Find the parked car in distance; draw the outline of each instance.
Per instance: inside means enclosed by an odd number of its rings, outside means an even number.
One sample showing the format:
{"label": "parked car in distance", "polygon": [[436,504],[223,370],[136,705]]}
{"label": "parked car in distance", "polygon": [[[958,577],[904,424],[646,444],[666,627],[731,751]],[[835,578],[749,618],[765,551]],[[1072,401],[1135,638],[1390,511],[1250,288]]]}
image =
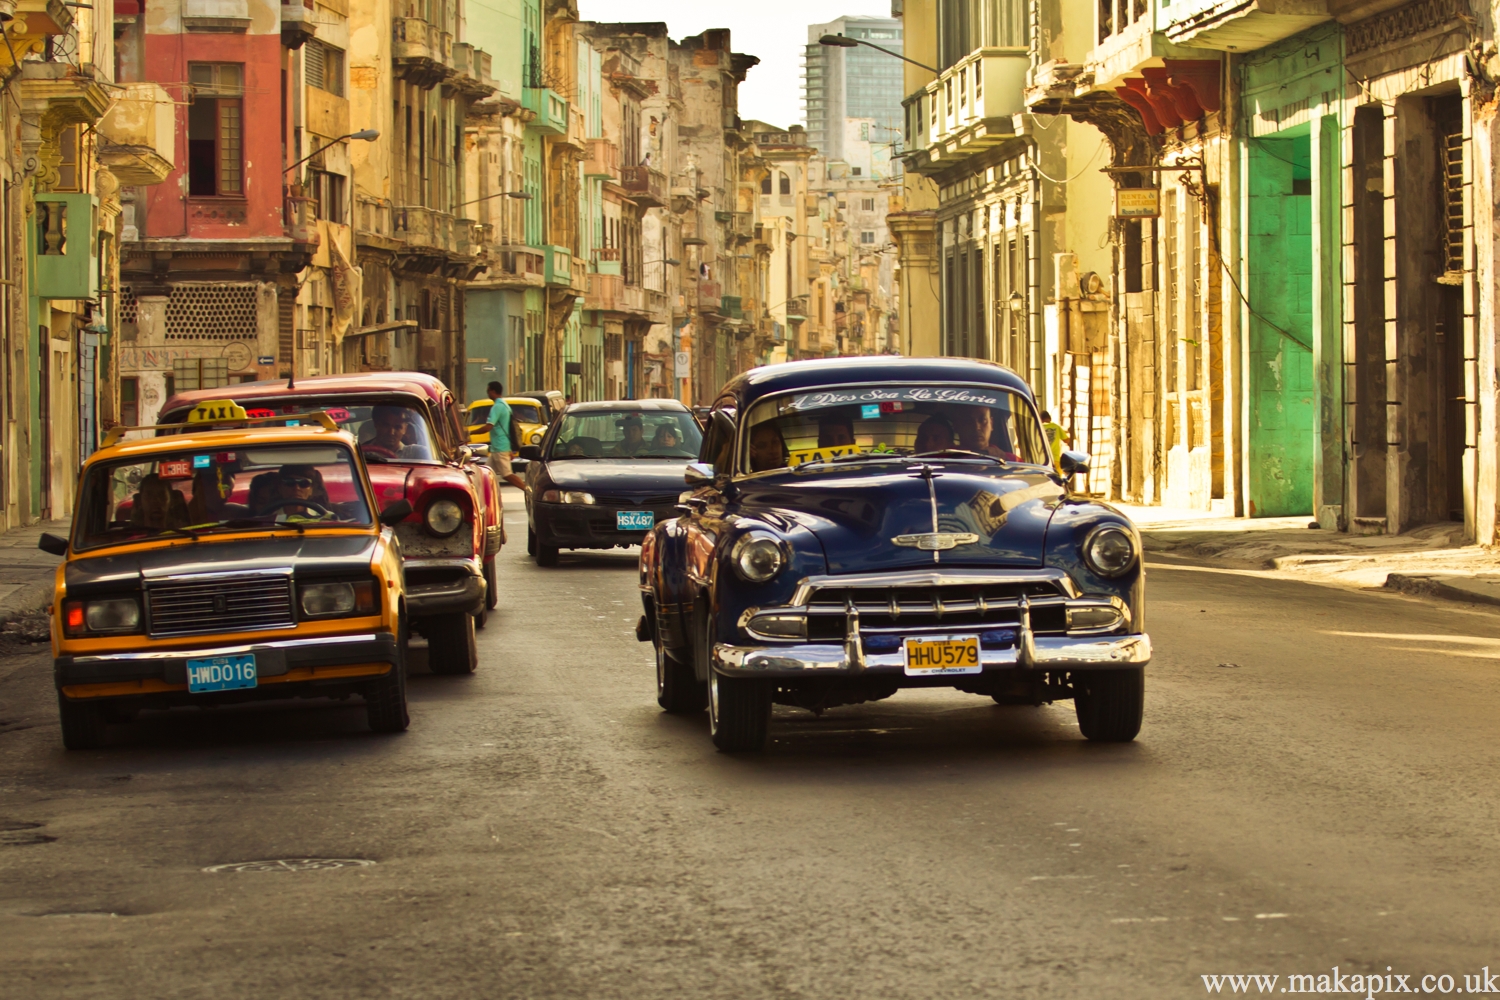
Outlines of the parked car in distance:
{"label": "parked car in distance", "polygon": [[[51,611],[54,669],[64,744],[69,750],[99,747],[108,723],[128,721],[141,709],[218,705],[261,699],[363,696],[371,729],[388,732],[407,728],[405,661],[406,598],[398,541],[380,522],[397,520],[411,509],[403,498],[378,513],[377,498],[353,438],[320,412],[297,427],[220,426],[201,413],[178,434],[117,443],[113,433],[82,469],[77,506],[68,538],[44,533],[40,548],[66,557],[57,574]],[[228,404],[217,412],[243,418],[244,412]]]}
{"label": "parked car in distance", "polygon": [[575,403],[567,407],[540,444],[524,446],[519,454],[532,462],[527,470],[528,550],[540,566],[555,566],[561,549],[603,549],[637,545],[660,519],[673,517],[683,483],[684,468],[697,454],[702,436],[689,410],[676,400],[651,399],[645,400]]}
{"label": "parked car in distance", "polygon": [[434,673],[469,674],[478,665],[474,633],[498,598],[494,560],[502,545],[500,493],[492,469],[472,456],[458,403],[439,379],[415,372],[381,372],[260,381],[178,393],[163,404],[161,423],[181,423],[197,404],[219,397],[231,398],[254,417],[279,417],[294,425],[311,411],[323,410],[355,437],[381,504],[404,498],[411,506],[411,513],[394,527],[403,555],[411,627],[428,639],[428,662]]}
{"label": "parked car in distance", "polygon": [[682,516],[659,521],[640,549],[640,584],[644,610],[637,637],[655,644],[658,703],[669,712],[709,711],[711,737],[722,751],[758,750],[766,743],[774,702],[815,710],[885,698],[904,688],[946,686],[1014,705],[1073,699],[1081,732],[1090,740],[1129,741],[1140,731],[1150,641],[1144,630],[1144,581],[1138,533],[1127,517],[1105,503],[1070,493],[1067,477],[1087,469],[1088,456],[1067,451],[1055,471],[1042,435],[1039,413],[1025,381],[999,365],[962,359],[881,358],[797,362],[754,369],[729,382],[714,404],[698,462],[688,467]]}

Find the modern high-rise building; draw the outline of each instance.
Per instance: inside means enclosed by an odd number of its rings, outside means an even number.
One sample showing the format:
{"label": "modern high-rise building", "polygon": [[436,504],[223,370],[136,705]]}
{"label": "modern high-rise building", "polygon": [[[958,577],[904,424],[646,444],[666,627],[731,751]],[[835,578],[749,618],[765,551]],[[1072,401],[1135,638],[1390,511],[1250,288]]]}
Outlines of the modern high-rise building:
{"label": "modern high-rise building", "polygon": [[[844,16],[828,23],[809,25],[803,81],[804,112],[809,143],[831,160],[869,159],[868,150],[858,151],[847,148],[851,132],[861,140],[885,149],[888,161],[890,144],[899,140],[902,114],[903,64],[899,59],[863,45],[851,48],[818,44],[824,34],[843,34],[898,53],[902,51],[902,22],[896,19],[862,16]],[[849,119],[863,120],[857,131],[845,127]]]}

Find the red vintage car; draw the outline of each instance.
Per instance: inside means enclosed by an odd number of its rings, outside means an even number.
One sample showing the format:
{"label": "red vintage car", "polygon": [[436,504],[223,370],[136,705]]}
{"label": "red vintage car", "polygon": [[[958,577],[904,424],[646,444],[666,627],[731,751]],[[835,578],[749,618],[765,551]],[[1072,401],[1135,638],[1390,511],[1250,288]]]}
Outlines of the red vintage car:
{"label": "red vintage car", "polygon": [[252,417],[286,416],[290,425],[301,414],[323,410],[356,438],[381,507],[405,498],[413,512],[394,527],[402,553],[412,627],[428,639],[430,668],[437,673],[470,673],[476,668],[475,630],[497,604],[495,561],[503,541],[500,492],[489,466],[471,457],[460,408],[449,389],[437,378],[410,371],[323,376],[254,382],[177,393],[166,401],[157,420],[160,424],[182,423],[195,406],[211,400],[232,399]]}

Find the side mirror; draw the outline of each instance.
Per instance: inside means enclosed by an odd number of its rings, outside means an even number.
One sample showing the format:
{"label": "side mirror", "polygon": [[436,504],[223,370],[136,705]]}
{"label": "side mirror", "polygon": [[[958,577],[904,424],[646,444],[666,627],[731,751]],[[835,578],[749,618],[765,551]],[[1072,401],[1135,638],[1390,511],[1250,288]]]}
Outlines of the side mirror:
{"label": "side mirror", "polygon": [[697,488],[713,484],[715,479],[714,468],[706,463],[694,462],[687,465],[684,472],[684,483],[690,487]]}
{"label": "side mirror", "polygon": [[42,533],[38,542],[39,549],[50,554],[65,556],[68,549],[68,540],[64,537],[50,533]]}
{"label": "side mirror", "polygon": [[474,460],[474,452],[472,447],[466,443],[458,447],[457,452],[458,461],[462,464],[468,464]]}
{"label": "side mirror", "polygon": [[1091,459],[1088,454],[1075,451],[1063,451],[1058,462],[1060,470],[1065,477],[1089,473]]}
{"label": "side mirror", "polygon": [[411,514],[413,509],[409,501],[405,499],[400,499],[384,508],[379,517],[380,524],[387,526],[393,526],[403,520]]}
{"label": "side mirror", "polygon": [[711,423],[721,434],[726,436],[731,442],[734,438],[736,427],[734,421],[722,410],[713,410],[710,419]]}
{"label": "side mirror", "polygon": [[528,461],[541,461],[541,446],[533,445],[521,445],[518,450],[518,457]]}

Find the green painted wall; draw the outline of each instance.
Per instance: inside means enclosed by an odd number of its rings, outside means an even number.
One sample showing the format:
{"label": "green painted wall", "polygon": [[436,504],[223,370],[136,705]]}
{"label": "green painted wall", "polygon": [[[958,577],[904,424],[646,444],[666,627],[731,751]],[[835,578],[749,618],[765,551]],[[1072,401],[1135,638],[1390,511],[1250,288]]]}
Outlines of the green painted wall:
{"label": "green painted wall", "polygon": [[1306,135],[1251,140],[1248,144],[1248,186],[1247,291],[1252,309],[1248,342],[1248,515],[1253,516],[1285,516],[1312,513],[1316,416],[1313,380],[1313,260],[1310,140]]}

